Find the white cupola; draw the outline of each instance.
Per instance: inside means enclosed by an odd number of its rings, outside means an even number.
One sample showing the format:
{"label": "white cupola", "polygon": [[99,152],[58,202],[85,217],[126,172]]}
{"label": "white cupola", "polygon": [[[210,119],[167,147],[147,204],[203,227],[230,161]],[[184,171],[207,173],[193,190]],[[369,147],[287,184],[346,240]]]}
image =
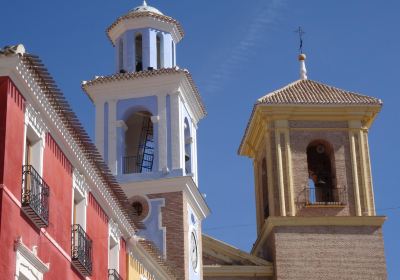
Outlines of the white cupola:
{"label": "white cupola", "polygon": [[126,14],[120,17],[107,29],[107,33],[112,43],[115,47],[116,69],[116,73],[137,72],[148,70],[167,68],[171,68],[176,66],[176,44],[183,38],[183,31],[178,21],[162,13],[157,9],[149,5],[143,0],[143,4],[131,10]]}

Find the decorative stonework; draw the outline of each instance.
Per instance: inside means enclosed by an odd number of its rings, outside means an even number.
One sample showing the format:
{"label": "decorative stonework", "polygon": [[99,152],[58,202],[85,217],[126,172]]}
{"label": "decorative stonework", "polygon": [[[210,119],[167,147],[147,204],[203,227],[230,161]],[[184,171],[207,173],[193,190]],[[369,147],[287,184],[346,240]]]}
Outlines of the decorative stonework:
{"label": "decorative stonework", "polygon": [[111,219],[109,221],[109,234],[118,244],[122,235],[122,233],[120,229],[119,228],[118,224]]}
{"label": "decorative stonework", "polygon": [[47,129],[45,124],[40,115],[40,113],[35,110],[31,104],[26,103],[25,116],[25,122],[28,126],[29,124],[35,132],[38,136],[38,137],[42,138],[44,134],[48,129]]}
{"label": "decorative stonework", "polygon": [[44,279],[43,278],[43,274],[49,271],[50,264],[46,264],[39,259],[37,255],[37,247],[34,247],[32,251],[22,242],[22,238],[20,236],[15,242],[14,246],[16,253],[16,270],[15,275],[18,280],[20,276],[29,277],[29,279],[34,279],[30,277],[40,280]]}
{"label": "decorative stonework", "polygon": [[73,188],[78,190],[78,191],[83,197],[87,197],[87,192],[89,191],[89,187],[87,183],[85,181],[85,177],[76,169],[74,169],[73,174]]}

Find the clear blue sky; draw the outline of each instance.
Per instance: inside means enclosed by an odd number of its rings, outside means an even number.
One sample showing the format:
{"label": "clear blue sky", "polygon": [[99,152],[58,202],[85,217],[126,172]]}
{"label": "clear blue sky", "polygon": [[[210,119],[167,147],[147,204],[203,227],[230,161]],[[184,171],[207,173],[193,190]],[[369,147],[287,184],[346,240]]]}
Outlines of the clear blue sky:
{"label": "clear blue sky", "polygon": [[[204,232],[248,251],[255,240],[255,218],[252,165],[251,160],[237,156],[237,149],[256,98],[298,79],[298,66],[297,57],[298,39],[294,31],[300,24],[305,30],[304,49],[308,56],[307,63],[309,78],[342,88],[381,98],[384,102],[383,110],[370,131],[370,141],[376,204],[379,214],[389,216],[384,228],[385,251],[390,279],[400,279],[400,246],[399,242],[400,190],[398,178],[400,154],[398,147],[399,142],[400,66],[400,2],[395,0],[377,1],[360,1],[218,0],[176,0],[172,1],[148,0],[150,4],[180,21],[186,32],[185,39],[178,45],[178,64],[190,70],[201,92],[209,113],[199,126],[199,166],[201,191],[207,194],[207,200],[213,212],[204,224]],[[80,89],[81,80],[90,80],[95,75],[111,74],[114,70],[114,55],[112,47],[105,35],[105,30],[116,18],[139,4],[140,0],[120,1],[102,0],[36,1],[20,0],[4,2],[1,6],[0,27],[0,45],[23,43],[28,51],[41,57],[65,94],[90,134],[94,135],[94,107]]]}

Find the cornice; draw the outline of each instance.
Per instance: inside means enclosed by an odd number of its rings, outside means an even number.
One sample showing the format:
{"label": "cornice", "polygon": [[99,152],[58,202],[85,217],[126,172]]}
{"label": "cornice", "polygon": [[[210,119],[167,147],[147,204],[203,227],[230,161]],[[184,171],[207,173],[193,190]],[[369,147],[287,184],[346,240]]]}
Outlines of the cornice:
{"label": "cornice", "polygon": [[355,227],[362,226],[381,227],[386,220],[386,216],[323,216],[319,217],[270,217],[266,219],[264,224],[257,239],[252,248],[251,254],[256,255],[268,237],[275,227],[287,226],[290,227],[302,227],[306,226],[310,227],[323,226],[332,226]]}
{"label": "cornice", "polygon": [[261,266],[229,265],[224,266],[222,265],[203,265],[203,273],[205,277],[251,277],[253,280],[253,277],[273,277],[273,268],[272,264],[268,265]]}

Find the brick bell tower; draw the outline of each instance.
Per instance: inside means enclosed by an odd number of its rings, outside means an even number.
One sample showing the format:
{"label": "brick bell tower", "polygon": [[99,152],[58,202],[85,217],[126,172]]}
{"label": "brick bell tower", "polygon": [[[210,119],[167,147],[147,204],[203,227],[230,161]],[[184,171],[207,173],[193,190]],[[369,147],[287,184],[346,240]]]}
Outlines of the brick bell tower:
{"label": "brick bell tower", "polygon": [[239,150],[239,154],[253,158],[255,184],[258,237],[251,252],[274,263],[274,279],[353,279],[387,279],[382,232],[382,226],[386,217],[376,216],[374,200],[368,140],[368,131],[382,105],[381,100],[340,89],[307,79],[305,64],[305,55],[301,54],[299,58],[301,79],[294,82],[259,99],[255,106]]}
{"label": "brick bell tower", "polygon": [[96,145],[124,190],[144,227],[137,235],[151,241],[158,250],[161,257],[175,269],[178,279],[202,280],[201,236],[201,222],[209,214],[209,210],[198,188],[197,155],[197,124],[206,114],[202,101],[189,72],[176,66],[176,45],[183,38],[183,29],[178,21],[161,13],[158,9],[150,6],[144,1],[142,5],[135,8],[117,19],[107,30],[107,34],[115,49],[115,74],[108,76],[101,76],[83,83],[83,88],[96,106]]}

